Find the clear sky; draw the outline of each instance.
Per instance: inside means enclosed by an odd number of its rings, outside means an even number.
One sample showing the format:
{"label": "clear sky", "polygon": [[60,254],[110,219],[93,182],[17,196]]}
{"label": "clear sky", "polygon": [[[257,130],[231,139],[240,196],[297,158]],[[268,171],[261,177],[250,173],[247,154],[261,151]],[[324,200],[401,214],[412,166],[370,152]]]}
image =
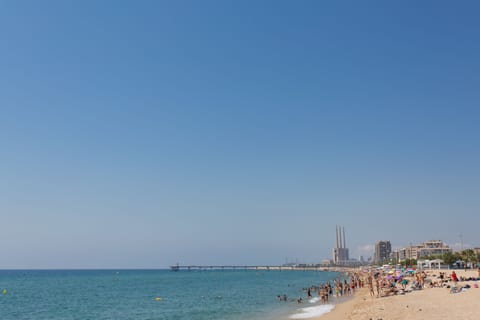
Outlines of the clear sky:
{"label": "clear sky", "polygon": [[377,240],[391,240],[393,248],[437,238],[455,246],[462,234],[465,245],[479,245],[480,208],[480,5],[475,1],[116,1],[0,1],[0,268],[110,268],[162,267],[177,263],[279,264],[288,259],[314,263],[331,256],[336,224],[344,225],[352,256],[366,255]]}

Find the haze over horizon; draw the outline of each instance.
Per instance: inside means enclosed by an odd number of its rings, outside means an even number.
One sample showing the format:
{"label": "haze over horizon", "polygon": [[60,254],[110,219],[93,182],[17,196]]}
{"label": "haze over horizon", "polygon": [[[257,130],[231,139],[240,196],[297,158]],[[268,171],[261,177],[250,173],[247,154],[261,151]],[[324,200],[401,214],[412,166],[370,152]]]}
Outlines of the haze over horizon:
{"label": "haze over horizon", "polygon": [[479,246],[480,164],[480,55],[478,3],[470,0],[454,3],[441,1],[361,2],[209,1],[77,1],[1,1],[0,6],[0,53],[0,222],[0,268],[154,268],[177,264],[280,264],[287,258],[314,263],[330,257],[335,241],[335,224],[344,226],[351,257],[370,254],[377,240],[390,240],[395,248],[438,238],[457,248],[462,234],[464,246]]}

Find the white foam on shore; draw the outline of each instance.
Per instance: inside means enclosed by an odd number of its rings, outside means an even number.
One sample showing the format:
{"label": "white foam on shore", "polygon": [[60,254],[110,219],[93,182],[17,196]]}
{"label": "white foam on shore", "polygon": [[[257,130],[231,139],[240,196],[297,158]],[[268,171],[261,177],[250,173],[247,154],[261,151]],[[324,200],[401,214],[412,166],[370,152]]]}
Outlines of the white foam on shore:
{"label": "white foam on shore", "polygon": [[312,298],[308,300],[310,304],[311,303],[316,303],[320,301],[322,299],[319,297],[315,297],[313,298]]}
{"label": "white foam on shore", "polygon": [[298,309],[299,313],[294,314],[289,317],[291,319],[306,319],[316,317],[318,317],[327,313],[333,310],[334,309],[334,305],[328,304],[326,305],[322,305],[309,307]]}

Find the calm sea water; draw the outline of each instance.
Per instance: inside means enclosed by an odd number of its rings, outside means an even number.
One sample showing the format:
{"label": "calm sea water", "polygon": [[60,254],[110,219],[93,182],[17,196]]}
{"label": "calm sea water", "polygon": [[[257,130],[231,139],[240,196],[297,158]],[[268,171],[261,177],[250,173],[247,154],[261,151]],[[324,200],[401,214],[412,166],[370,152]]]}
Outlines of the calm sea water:
{"label": "calm sea water", "polygon": [[311,271],[248,271],[244,270],[230,271],[185,271],[173,272],[169,270],[84,270],[78,271],[68,270],[16,271],[1,270],[0,275],[0,290],[7,289],[6,294],[0,293],[0,319],[48,319],[52,320],[63,319],[89,319],[120,320],[125,319],[148,320],[244,320],[287,319],[292,316],[301,318],[320,313],[327,307],[318,305],[315,301],[302,303],[277,301],[277,294],[287,294],[290,298],[306,297],[302,288],[330,281],[338,277],[338,273]]}

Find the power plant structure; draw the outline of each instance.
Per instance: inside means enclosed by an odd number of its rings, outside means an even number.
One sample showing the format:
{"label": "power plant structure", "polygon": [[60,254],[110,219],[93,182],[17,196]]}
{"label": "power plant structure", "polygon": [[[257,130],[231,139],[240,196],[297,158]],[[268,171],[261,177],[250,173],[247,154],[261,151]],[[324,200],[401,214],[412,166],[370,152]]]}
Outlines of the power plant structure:
{"label": "power plant structure", "polygon": [[346,246],[345,233],[345,228],[340,226],[336,226],[336,246],[333,250],[333,263],[337,265],[345,265],[349,263],[349,250]]}

